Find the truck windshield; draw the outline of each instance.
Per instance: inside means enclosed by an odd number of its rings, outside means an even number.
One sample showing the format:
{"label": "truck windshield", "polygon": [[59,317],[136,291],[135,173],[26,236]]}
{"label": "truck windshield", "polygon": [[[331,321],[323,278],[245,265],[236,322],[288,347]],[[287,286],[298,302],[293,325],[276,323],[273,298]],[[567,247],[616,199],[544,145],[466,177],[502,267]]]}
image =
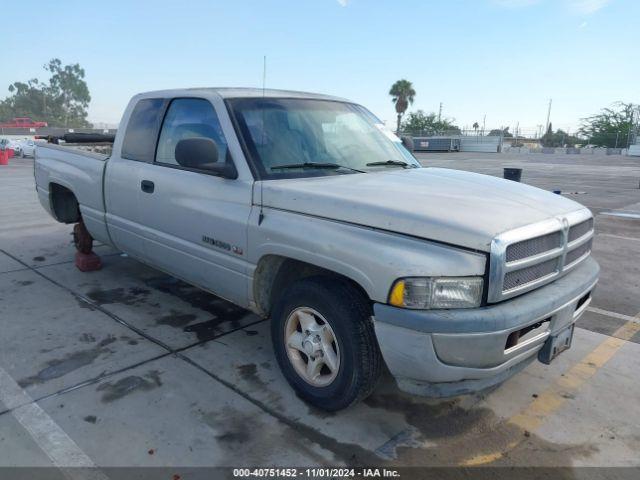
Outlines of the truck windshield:
{"label": "truck windshield", "polygon": [[261,179],[274,179],[364,173],[395,168],[416,168],[421,166],[395,135],[388,130],[376,117],[361,106],[344,102],[308,99],[243,98],[227,100],[239,129],[239,135],[245,143],[249,158]]}

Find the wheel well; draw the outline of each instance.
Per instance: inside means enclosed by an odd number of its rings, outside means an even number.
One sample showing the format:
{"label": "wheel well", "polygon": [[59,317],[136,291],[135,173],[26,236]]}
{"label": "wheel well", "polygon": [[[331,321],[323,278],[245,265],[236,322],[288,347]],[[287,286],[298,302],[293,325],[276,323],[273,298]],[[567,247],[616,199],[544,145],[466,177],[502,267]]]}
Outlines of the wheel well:
{"label": "wheel well", "polygon": [[266,317],[270,315],[272,307],[281,292],[294,282],[308,277],[315,276],[335,277],[344,279],[353,285],[365,298],[369,298],[366,292],[358,283],[343,275],[327,269],[305,262],[277,255],[268,255],[260,259],[254,275],[254,299],[259,311]]}
{"label": "wheel well", "polygon": [[52,210],[56,219],[60,222],[68,224],[73,223],[77,223],[80,219],[80,215],[79,204],[73,192],[67,188],[61,185],[55,183],[51,183],[49,188],[51,205]]}

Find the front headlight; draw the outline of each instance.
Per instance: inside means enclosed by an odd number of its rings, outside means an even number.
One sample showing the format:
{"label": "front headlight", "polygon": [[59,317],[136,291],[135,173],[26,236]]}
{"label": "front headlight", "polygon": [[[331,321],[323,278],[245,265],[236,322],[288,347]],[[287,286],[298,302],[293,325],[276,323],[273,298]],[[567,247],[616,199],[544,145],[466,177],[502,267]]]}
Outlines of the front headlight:
{"label": "front headlight", "polygon": [[483,287],[483,277],[424,277],[422,278],[406,278],[397,280],[392,287],[389,296],[389,303],[394,306],[412,309],[447,309],[480,307],[482,301]]}

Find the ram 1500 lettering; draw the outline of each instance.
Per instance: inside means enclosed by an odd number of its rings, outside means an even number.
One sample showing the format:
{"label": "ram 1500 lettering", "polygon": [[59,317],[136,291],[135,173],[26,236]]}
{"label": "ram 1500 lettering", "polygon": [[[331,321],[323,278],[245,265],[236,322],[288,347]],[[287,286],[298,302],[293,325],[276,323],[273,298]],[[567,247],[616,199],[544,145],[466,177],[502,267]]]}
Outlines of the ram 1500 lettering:
{"label": "ram 1500 lettering", "polygon": [[440,397],[479,391],[504,380],[537,358],[546,363],[571,344],[574,324],[589,303],[600,269],[590,255],[594,224],[591,212],[576,202],[533,187],[498,178],[448,169],[422,167],[403,143],[366,109],[345,99],[290,91],[239,89],[188,89],[151,92],[135,96],[127,106],[109,158],[57,146],[38,146],[35,167],[37,191],[42,205],[60,222],[77,223],[94,238],[122,250],[134,258],[271,319],[271,335],[276,358],[287,380],[303,399],[325,410],[339,410],[370,394],[385,362],[401,389],[418,394]]}

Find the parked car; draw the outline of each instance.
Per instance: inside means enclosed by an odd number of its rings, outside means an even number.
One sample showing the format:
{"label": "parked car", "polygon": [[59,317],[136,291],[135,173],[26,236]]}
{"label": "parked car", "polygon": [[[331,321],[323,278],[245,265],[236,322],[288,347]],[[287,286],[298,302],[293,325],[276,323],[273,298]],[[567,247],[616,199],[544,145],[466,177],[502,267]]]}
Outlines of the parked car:
{"label": "parked car", "polygon": [[10,139],[2,138],[4,139],[0,139],[0,150],[10,149],[14,151],[14,155],[20,155],[21,149],[21,145],[19,141]]}
{"label": "parked car", "polygon": [[273,348],[283,374],[301,398],[322,409],[339,410],[371,393],[385,363],[402,390],[440,398],[477,391],[502,382],[537,358],[546,364],[571,345],[575,321],[589,304],[600,268],[590,255],[594,221],[589,210],[574,201],[537,188],[490,176],[439,168],[423,168],[408,149],[368,109],[346,100],[324,95],[261,89],[195,89],[161,91],[136,95],[127,106],[110,158],[54,145],[38,146],[35,167],[37,191],[43,207],[61,223],[78,223],[79,247],[86,252],[92,238],[107,243],[142,261],[270,319]]}
{"label": "parked car", "polygon": [[17,117],[10,121],[6,122],[0,123],[0,128],[39,128],[48,126],[47,122],[38,121],[34,121],[28,117]]}
{"label": "parked car", "polygon": [[34,140],[30,139],[26,139],[21,142],[20,145],[21,150],[20,151],[20,156],[23,157],[34,157],[35,155],[36,142]]}

